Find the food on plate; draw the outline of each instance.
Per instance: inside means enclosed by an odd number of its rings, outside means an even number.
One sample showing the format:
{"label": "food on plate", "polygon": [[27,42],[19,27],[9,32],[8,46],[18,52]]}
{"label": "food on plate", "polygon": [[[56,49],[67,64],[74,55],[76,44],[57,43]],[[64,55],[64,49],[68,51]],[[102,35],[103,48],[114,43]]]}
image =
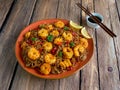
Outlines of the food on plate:
{"label": "food on plate", "polygon": [[72,64],[70,60],[69,59],[65,59],[65,60],[60,62],[59,65],[60,63],[61,68],[66,69],[68,67],[72,66]]}
{"label": "food on plate", "polygon": [[53,64],[56,62],[56,57],[53,55],[49,53],[46,55],[45,54],[45,58],[44,58],[46,63]]}
{"label": "food on plate", "polygon": [[59,21],[55,23],[55,26],[59,28],[63,28],[64,27],[64,23],[61,21]]}
{"label": "food on plate", "polygon": [[88,33],[85,27],[81,29],[81,34],[86,38],[90,39],[91,37]]}
{"label": "food on plate", "polygon": [[80,44],[85,48],[87,48],[88,47],[88,43],[87,39],[83,38],[80,38]]}
{"label": "food on plate", "polygon": [[43,28],[38,31],[38,36],[39,36],[44,39],[45,38],[48,36],[48,30]]}
{"label": "food on plate", "polygon": [[31,47],[28,51],[28,56],[31,60],[35,60],[39,58],[40,56],[40,52],[36,49],[33,47]]}
{"label": "food on plate", "polygon": [[74,55],[76,56],[80,56],[80,54],[82,54],[85,50],[85,49],[82,45],[78,45],[74,47]]}
{"label": "food on plate", "polygon": [[73,38],[72,33],[68,32],[64,32],[62,35],[66,41],[72,41]]}
{"label": "food on plate", "polygon": [[53,29],[53,25],[49,24],[51,25],[46,26],[48,27],[48,31],[51,31]]}
{"label": "food on plate", "polygon": [[70,23],[70,27],[75,28],[73,29],[79,30],[83,28],[84,27],[77,24],[71,20]]}
{"label": "food on plate", "polygon": [[32,32],[27,32],[25,35],[26,38],[29,38],[31,33]]}
{"label": "food on plate", "polygon": [[52,50],[53,47],[51,42],[45,42],[43,45],[44,48],[42,49],[46,49],[44,50],[48,51]]}
{"label": "food on plate", "polygon": [[[29,68],[35,69],[38,73],[45,75],[53,74],[57,74],[65,72],[71,70],[77,64],[75,63],[79,63],[85,60],[86,60],[88,53],[89,53],[88,48],[89,45],[88,38],[87,38],[82,34],[81,30],[83,30],[82,27],[82,26],[77,25],[74,23],[70,21],[68,24],[66,24],[60,20],[57,21],[52,23],[40,24],[39,26],[32,30],[31,29],[24,34],[23,39],[20,44],[21,51],[21,55],[23,59],[23,61],[26,67]],[[78,29],[80,30],[75,30]]]}
{"label": "food on plate", "polygon": [[52,35],[55,37],[59,36],[59,34],[58,30],[54,30],[51,32],[51,36]]}
{"label": "food on plate", "polygon": [[50,64],[46,63],[45,63],[41,65],[40,68],[40,72],[43,74],[48,75],[50,73],[51,69],[51,68]]}
{"label": "food on plate", "polygon": [[63,38],[61,37],[57,37],[56,39],[55,37],[54,44],[58,45],[62,45],[63,41]]}
{"label": "food on plate", "polygon": [[63,47],[63,51],[64,57],[69,59],[72,58],[73,54],[73,50],[69,47]]}

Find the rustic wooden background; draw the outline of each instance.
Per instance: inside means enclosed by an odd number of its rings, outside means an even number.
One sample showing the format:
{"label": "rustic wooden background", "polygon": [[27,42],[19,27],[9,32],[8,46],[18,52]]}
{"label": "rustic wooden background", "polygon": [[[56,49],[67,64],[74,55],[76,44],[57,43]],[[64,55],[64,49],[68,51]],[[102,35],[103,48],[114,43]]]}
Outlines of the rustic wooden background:
{"label": "rustic wooden background", "polygon": [[[0,0],[0,90],[120,90],[120,0]],[[33,76],[22,69],[18,63],[16,59],[14,49],[16,40],[18,36],[22,29],[31,23],[39,20],[46,19],[48,18],[63,18],[65,19],[72,20],[75,22],[85,26],[89,30],[88,32],[92,35],[94,42],[94,52],[93,56],[91,60],[83,69],[71,76],[70,77],[58,80],[51,80],[41,79],[34,76]],[[88,8],[91,12],[96,12],[101,13],[104,17],[104,24],[108,26],[111,30],[117,34],[117,38],[112,38],[101,29],[101,28],[97,30],[94,30],[86,26],[85,17],[85,13],[82,11],[75,5],[78,2],[82,3],[84,7]]]}

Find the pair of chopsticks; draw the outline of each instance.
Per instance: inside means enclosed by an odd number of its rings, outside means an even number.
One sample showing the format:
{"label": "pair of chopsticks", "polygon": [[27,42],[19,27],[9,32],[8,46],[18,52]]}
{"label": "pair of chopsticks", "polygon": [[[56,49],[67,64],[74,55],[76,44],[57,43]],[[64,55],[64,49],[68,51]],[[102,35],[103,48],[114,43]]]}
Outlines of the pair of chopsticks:
{"label": "pair of chopsticks", "polygon": [[116,37],[116,35],[107,27],[97,18],[93,15],[85,8],[81,5],[83,4],[77,3],[76,3],[78,7],[80,7],[87,15],[91,16],[91,17],[97,24],[103,28],[103,30],[104,30],[112,37]]}

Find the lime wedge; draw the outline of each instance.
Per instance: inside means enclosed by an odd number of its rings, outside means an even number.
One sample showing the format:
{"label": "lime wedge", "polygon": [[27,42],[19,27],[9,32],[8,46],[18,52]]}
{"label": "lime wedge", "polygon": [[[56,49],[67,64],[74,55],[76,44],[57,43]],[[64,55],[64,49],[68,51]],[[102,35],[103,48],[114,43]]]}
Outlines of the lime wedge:
{"label": "lime wedge", "polygon": [[92,38],[91,37],[88,33],[85,27],[81,29],[81,33],[84,37],[90,39],[88,38]]}
{"label": "lime wedge", "polygon": [[75,29],[79,30],[84,27],[82,26],[81,26],[71,20],[70,21],[70,26]]}

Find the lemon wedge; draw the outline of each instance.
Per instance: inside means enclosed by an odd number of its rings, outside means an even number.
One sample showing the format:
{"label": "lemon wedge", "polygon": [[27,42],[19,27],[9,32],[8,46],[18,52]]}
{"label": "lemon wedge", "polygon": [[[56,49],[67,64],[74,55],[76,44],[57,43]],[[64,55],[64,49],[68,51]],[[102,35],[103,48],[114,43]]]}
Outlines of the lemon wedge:
{"label": "lemon wedge", "polygon": [[91,37],[88,33],[85,27],[81,29],[81,33],[85,38],[90,39]]}
{"label": "lemon wedge", "polygon": [[70,21],[70,26],[75,29],[79,30],[83,28],[83,26],[81,26],[71,20]]}

